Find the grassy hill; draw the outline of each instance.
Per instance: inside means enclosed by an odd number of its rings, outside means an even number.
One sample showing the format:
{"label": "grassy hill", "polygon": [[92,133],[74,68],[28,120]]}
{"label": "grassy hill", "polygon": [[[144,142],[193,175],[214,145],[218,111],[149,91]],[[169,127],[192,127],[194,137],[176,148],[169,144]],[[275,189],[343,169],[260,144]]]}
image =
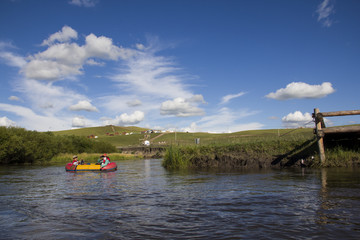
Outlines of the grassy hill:
{"label": "grassy hill", "polygon": [[57,135],[69,135],[84,136],[88,136],[92,135],[100,137],[103,136],[107,136],[107,134],[115,134],[116,132],[120,134],[125,132],[129,133],[131,132],[139,134],[143,131],[145,131],[149,129],[132,126],[128,127],[127,127],[108,125],[106,126],[96,127],[82,128],[69,130],[59,131],[53,132]]}
{"label": "grassy hill", "polygon": [[[218,134],[201,132],[195,133],[176,132],[168,133],[160,133],[142,134],[141,132],[149,130],[145,128],[133,127],[122,127],[109,125],[109,126],[85,128],[54,132],[55,134],[62,135],[66,135],[87,136],[94,135],[98,137],[98,139],[103,141],[108,142],[117,147],[140,146],[145,139],[150,140],[152,146],[165,146],[173,144],[180,145],[195,145],[195,139],[200,139],[200,145],[242,143],[250,141],[255,141],[266,138],[270,138],[283,139],[283,140],[296,138],[309,139],[314,137],[313,130],[308,128],[300,129],[277,129],[255,130],[232,133],[228,133]],[[121,133],[126,133],[134,133],[130,135],[122,135]],[[118,135],[114,133],[119,133]]]}

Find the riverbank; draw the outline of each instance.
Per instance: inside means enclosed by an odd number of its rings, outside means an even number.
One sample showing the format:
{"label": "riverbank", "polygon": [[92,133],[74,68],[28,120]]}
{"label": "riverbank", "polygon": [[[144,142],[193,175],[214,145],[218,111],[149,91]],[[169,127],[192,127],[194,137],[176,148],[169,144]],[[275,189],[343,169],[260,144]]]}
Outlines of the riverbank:
{"label": "riverbank", "polygon": [[[138,159],[142,159],[145,157],[141,154],[136,154],[116,153],[109,153],[108,156],[110,157],[111,161],[132,160]],[[40,165],[48,165],[65,164],[69,162],[72,162],[72,158],[74,154],[60,154],[50,159],[47,163],[43,163]],[[96,163],[99,158],[102,154],[100,153],[80,153],[82,154],[77,154],[79,160],[84,160],[86,164],[87,163]]]}
{"label": "riverbank", "polygon": [[289,139],[285,140],[275,139],[267,139],[257,140],[250,142],[245,142],[241,144],[212,145],[202,146],[178,147],[172,146],[167,149],[164,157],[163,166],[168,169],[194,168],[217,169],[225,169],[248,168],[258,169],[265,168],[278,168],[305,167],[313,168],[322,167],[349,167],[360,166],[360,156],[358,148],[350,148],[338,145],[330,147],[326,150],[327,162],[321,165],[318,154],[317,143],[315,138],[310,139]]}

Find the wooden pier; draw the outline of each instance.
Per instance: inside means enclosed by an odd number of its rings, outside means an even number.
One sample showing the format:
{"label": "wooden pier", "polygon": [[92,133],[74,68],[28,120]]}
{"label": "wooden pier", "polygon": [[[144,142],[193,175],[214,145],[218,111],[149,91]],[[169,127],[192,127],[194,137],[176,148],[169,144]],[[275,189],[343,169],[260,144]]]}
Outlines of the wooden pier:
{"label": "wooden pier", "polygon": [[315,127],[314,132],[317,136],[318,140],[318,144],[320,159],[322,164],[324,164],[326,160],[325,156],[324,141],[324,137],[326,134],[343,133],[348,133],[359,132],[360,134],[360,126],[346,126],[336,127],[326,128],[324,120],[324,117],[344,116],[351,115],[360,115],[360,110],[341,111],[329,112],[320,112],[318,108],[314,109],[313,117],[315,120]]}

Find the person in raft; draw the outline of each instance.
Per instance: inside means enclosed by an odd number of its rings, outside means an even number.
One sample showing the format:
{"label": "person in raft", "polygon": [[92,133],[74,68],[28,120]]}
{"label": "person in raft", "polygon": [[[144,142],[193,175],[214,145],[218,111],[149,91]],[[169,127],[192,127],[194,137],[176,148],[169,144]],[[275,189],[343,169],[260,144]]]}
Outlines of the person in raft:
{"label": "person in raft", "polygon": [[98,161],[99,163],[100,161],[101,167],[102,168],[106,166],[110,163],[110,158],[106,155],[108,154],[103,154]]}
{"label": "person in raft", "polygon": [[79,165],[78,158],[75,154],[73,157],[72,165],[76,166]]}

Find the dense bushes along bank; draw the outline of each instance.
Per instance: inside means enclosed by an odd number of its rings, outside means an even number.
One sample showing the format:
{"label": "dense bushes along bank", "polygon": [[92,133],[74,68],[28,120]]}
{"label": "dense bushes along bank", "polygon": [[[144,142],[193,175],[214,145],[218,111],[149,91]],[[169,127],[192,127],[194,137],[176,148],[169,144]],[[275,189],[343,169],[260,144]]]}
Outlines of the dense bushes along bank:
{"label": "dense bushes along bank", "polygon": [[83,137],[75,136],[56,136],[50,132],[44,132],[28,131],[22,128],[12,127],[0,127],[0,164],[42,164],[46,163],[55,156],[62,153],[92,153],[117,152],[116,148],[111,144]]}
{"label": "dense bushes along bank", "polygon": [[302,137],[291,139],[261,138],[234,144],[221,144],[201,146],[171,146],[166,150],[163,162],[163,166],[168,169],[200,168],[223,169],[248,168],[279,168],[296,166],[311,167],[338,167],[360,166],[359,143],[350,147],[336,143],[330,146],[326,150],[327,162],[321,166],[319,159],[316,138],[306,139]]}

